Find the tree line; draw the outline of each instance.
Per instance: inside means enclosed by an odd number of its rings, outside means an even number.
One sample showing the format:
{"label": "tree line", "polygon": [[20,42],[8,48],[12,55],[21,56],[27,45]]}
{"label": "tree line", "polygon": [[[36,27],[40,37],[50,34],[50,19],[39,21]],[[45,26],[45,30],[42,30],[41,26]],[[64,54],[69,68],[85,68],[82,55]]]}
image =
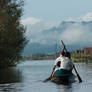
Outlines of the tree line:
{"label": "tree line", "polygon": [[0,68],[5,68],[16,65],[19,61],[20,57],[21,59],[21,54],[25,45],[27,42],[25,35],[25,30],[26,30],[23,24],[21,24],[20,19],[21,21],[21,17],[23,14],[23,9],[24,1],[22,0],[0,0]]}

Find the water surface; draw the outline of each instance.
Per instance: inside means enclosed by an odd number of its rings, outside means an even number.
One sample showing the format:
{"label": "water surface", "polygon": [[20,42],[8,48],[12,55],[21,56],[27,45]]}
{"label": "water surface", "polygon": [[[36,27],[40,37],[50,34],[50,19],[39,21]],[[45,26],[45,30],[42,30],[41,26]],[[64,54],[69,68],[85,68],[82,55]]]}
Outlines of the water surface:
{"label": "water surface", "polygon": [[[54,83],[50,82],[44,83],[43,80],[49,76],[52,71],[53,63],[54,65],[54,60],[35,60],[37,61],[33,60],[35,61],[27,61],[22,63],[17,66],[17,67],[5,70],[0,70],[0,92],[91,92],[92,90],[92,63],[87,64],[83,63],[75,63],[76,67],[78,71],[78,72],[82,78],[83,82],[81,83],[79,83],[77,78],[76,77],[76,82],[71,84],[66,85],[60,84],[62,85],[58,85]],[[73,72],[75,73],[74,70]]]}

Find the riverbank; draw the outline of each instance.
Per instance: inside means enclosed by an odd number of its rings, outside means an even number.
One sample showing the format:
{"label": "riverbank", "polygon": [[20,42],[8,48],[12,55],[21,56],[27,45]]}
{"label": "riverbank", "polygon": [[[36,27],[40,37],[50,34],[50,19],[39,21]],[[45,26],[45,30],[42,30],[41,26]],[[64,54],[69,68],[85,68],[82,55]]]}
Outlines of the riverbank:
{"label": "riverbank", "polygon": [[[22,61],[31,60],[54,60],[60,55],[54,56],[56,55],[37,55],[30,57],[31,56],[27,57],[23,57],[22,60]],[[89,63],[87,62],[92,62],[92,57],[90,56],[84,56],[82,53],[81,55],[77,53],[78,54],[71,54],[71,60],[74,62],[84,62]]]}

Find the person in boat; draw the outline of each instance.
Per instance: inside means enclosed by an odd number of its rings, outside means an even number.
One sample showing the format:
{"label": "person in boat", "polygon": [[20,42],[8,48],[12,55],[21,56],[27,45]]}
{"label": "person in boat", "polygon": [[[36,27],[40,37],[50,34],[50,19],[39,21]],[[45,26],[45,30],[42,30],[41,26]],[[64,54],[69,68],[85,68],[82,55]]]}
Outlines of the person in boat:
{"label": "person in boat", "polygon": [[65,51],[65,46],[62,40],[61,39],[62,44],[62,48],[63,47],[60,53],[60,55],[55,61],[55,62],[52,73],[51,72],[51,76],[46,80],[51,80],[53,77],[66,75],[70,75],[72,73],[73,65],[73,64],[70,58],[70,53],[66,51],[65,53],[64,49]]}

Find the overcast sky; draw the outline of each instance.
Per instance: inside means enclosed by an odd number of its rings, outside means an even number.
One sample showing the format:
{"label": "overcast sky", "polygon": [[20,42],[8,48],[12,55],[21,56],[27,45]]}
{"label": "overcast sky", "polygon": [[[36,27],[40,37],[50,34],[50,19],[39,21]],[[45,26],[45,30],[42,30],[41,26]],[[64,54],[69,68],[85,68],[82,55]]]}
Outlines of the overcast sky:
{"label": "overcast sky", "polygon": [[[92,0],[23,0],[25,1],[24,8],[24,15],[22,17],[22,22],[25,26],[26,24],[27,29],[26,33],[27,37],[31,43],[35,42],[44,43],[51,43],[56,40],[59,41],[62,39],[67,44],[80,44],[78,43],[85,44],[91,44],[92,46],[92,41],[89,39],[92,38],[92,34],[91,27],[92,25],[86,26],[85,26],[78,22],[87,21],[92,21]],[[48,29],[48,30],[54,27],[56,27],[58,28],[62,22],[62,20],[66,21],[70,21],[72,20],[79,23],[73,24],[75,25],[71,25],[65,28],[67,29],[61,34],[54,33],[54,31],[50,34],[43,34],[44,31]],[[56,31],[58,31],[57,29]]]}
{"label": "overcast sky", "polygon": [[46,21],[58,21],[68,18],[74,18],[82,16],[88,13],[88,12],[92,12],[92,0],[24,0],[25,3],[24,8],[24,14],[22,18],[23,19],[25,19],[31,16],[32,17],[39,18],[37,19],[42,19]]}

